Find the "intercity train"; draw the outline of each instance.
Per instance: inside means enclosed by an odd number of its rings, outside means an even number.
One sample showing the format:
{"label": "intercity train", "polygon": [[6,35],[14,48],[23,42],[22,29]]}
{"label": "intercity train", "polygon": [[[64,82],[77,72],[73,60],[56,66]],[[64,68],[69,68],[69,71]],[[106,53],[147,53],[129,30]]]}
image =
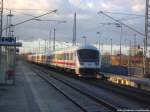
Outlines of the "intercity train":
{"label": "intercity train", "polygon": [[79,76],[84,77],[94,77],[98,75],[100,71],[101,63],[101,55],[99,50],[95,47],[91,45],[83,45],[81,46],[76,46],[68,48],[62,50],[58,50],[41,54],[35,54],[29,55],[27,56],[27,60],[35,63],[49,66],[66,70],[67,71],[72,71]]}

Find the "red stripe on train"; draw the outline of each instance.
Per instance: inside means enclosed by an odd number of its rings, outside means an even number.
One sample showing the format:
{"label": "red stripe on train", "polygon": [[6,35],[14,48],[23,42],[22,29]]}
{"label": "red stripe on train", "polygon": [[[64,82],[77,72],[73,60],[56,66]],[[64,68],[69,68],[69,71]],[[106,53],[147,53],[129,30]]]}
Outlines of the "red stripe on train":
{"label": "red stripe on train", "polygon": [[75,63],[71,62],[66,62],[62,61],[64,62],[60,61],[51,61],[52,63],[61,64],[68,65],[75,66]]}

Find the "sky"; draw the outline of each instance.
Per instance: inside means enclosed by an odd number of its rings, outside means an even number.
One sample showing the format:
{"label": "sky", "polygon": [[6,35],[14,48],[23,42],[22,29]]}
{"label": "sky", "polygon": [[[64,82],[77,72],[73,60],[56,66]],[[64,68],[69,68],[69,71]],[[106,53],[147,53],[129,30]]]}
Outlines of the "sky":
{"label": "sky", "polygon": [[[103,11],[107,14],[117,19],[143,33],[144,33],[144,22],[145,4],[145,0],[35,0],[4,0],[4,8],[12,9],[13,18],[12,22],[15,24],[24,20],[43,14],[50,10],[58,9],[57,13],[53,13],[45,16],[39,19],[52,20],[57,20],[66,21],[66,23],[60,23],[49,21],[42,21],[42,22],[34,20],[21,25],[16,26],[14,29],[15,36],[19,39],[24,41],[29,42],[35,41],[40,39],[44,39],[48,40],[50,37],[50,30],[56,29],[56,40],[59,42],[72,42],[73,28],[73,15],[76,11],[77,15],[77,43],[83,43],[84,41],[82,37],[85,36],[87,37],[87,42],[91,44],[95,43],[100,39],[101,42],[105,44],[110,44],[110,39],[112,38],[114,44],[119,44],[119,40],[121,32],[121,28],[117,27],[114,25],[105,25],[101,23],[115,23],[114,21],[103,15],[98,13],[99,11]],[[132,42],[136,33],[137,38],[137,43],[142,44],[143,42],[143,37],[135,32],[134,32],[123,26],[122,29],[123,30],[122,34],[122,38],[123,44],[128,44],[131,39]],[[5,16],[10,12],[5,9],[4,12],[4,22],[3,27],[5,27],[6,18]],[[28,9],[39,9],[37,10],[26,10]],[[101,35],[99,35],[95,32],[100,32]],[[18,10],[22,8],[24,10]],[[5,32],[2,34],[5,35]]]}

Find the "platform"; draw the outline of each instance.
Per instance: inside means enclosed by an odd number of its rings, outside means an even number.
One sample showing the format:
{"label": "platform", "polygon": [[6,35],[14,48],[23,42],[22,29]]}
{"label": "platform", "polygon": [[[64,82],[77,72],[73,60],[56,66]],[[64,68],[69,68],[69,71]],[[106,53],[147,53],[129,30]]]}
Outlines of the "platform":
{"label": "platform", "polygon": [[144,78],[135,77],[131,76],[125,76],[113,74],[107,73],[101,73],[105,75],[103,76],[106,76],[108,79],[110,81],[118,84],[131,86],[134,87],[141,89],[142,89],[150,91],[150,79]]}
{"label": "platform", "polygon": [[20,61],[18,63],[17,61],[16,74],[16,81],[15,85],[0,85],[0,111],[3,112],[80,112],[81,110],[73,104],[73,103],[66,99],[66,97],[61,94],[55,89],[49,85],[40,78],[27,66],[26,66],[24,62]]}

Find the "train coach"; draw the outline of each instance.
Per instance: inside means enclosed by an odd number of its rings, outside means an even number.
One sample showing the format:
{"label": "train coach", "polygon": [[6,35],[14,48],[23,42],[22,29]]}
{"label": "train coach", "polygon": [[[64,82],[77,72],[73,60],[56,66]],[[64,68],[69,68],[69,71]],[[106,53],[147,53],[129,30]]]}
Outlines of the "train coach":
{"label": "train coach", "polygon": [[74,71],[78,76],[87,77],[94,77],[98,75],[100,70],[101,64],[101,56],[99,50],[95,47],[91,45],[86,45],[82,46],[78,46],[72,47],[68,49],[60,50],[51,52],[44,54],[35,55],[31,56],[31,54],[28,58],[29,61],[32,61],[39,64],[42,64],[54,67],[57,67],[69,71],[67,70]]}

